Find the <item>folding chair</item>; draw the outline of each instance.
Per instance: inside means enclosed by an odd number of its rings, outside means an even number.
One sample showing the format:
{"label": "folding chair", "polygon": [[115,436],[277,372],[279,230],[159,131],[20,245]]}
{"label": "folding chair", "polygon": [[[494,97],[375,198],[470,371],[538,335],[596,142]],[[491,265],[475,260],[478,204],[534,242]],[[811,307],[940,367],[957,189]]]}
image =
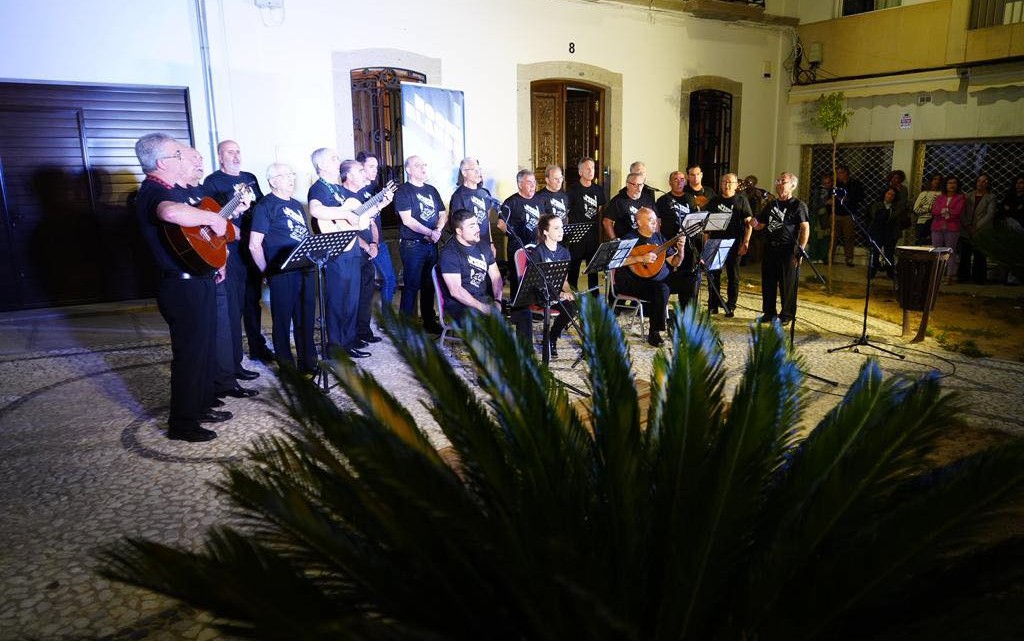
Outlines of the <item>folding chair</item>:
{"label": "folding chair", "polygon": [[[444,350],[446,340],[453,341],[459,341],[462,339],[455,335],[449,335],[449,332],[455,329],[449,322],[446,314],[443,290],[441,286],[441,278],[439,272],[439,268],[436,264],[431,270],[431,274],[438,311],[439,320],[442,327],[442,331],[437,344]],[[450,348],[447,350],[450,355]]]}
{"label": "folding chair", "polygon": [[621,293],[616,290],[616,273],[617,269],[610,269],[608,278],[610,295],[612,300],[613,311],[622,309],[632,311],[633,320],[630,325],[635,325],[638,318],[640,325],[640,336],[646,336],[644,328],[644,305],[651,303],[633,295]]}

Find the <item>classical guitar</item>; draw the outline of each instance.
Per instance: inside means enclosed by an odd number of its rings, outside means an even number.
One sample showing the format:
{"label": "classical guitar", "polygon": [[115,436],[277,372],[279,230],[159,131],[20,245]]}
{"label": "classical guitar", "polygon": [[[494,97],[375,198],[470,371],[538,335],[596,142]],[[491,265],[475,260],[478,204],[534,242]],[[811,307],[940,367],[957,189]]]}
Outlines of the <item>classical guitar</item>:
{"label": "classical guitar", "polygon": [[[383,202],[388,195],[393,193],[398,189],[395,181],[389,181],[381,191],[363,203],[354,198],[348,198],[341,205],[341,210],[360,216]],[[341,220],[314,219],[320,234],[355,229],[351,224]],[[370,220],[379,215],[379,211],[370,216]]]}
{"label": "classical guitar", "polygon": [[[204,225],[187,227],[171,224],[164,224],[164,234],[170,248],[192,272],[208,272],[212,269],[220,269],[226,264],[228,252],[227,244],[237,239],[234,225],[229,223],[223,236],[218,236],[209,225]],[[250,202],[254,196],[250,186],[243,184],[235,185],[235,195],[222,207],[211,197],[204,197],[196,207],[219,215],[229,221],[238,215],[237,209],[245,202]]]}
{"label": "classical guitar", "polygon": [[685,230],[661,245],[648,244],[635,246],[630,253],[631,257],[644,256],[651,253],[656,254],[656,260],[651,263],[634,263],[629,265],[630,270],[637,276],[643,278],[652,278],[658,275],[665,263],[667,257],[666,252],[669,248],[675,245],[678,240],[686,235]]}

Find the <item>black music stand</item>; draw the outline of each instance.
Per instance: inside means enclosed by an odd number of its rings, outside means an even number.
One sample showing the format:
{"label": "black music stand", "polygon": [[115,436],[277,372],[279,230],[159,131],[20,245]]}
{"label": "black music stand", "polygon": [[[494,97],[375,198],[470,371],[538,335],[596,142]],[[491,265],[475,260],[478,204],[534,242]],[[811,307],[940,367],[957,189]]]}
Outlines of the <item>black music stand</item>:
{"label": "black music stand", "polygon": [[567,246],[578,244],[584,241],[587,236],[593,232],[596,224],[593,222],[586,222],[582,223],[576,223],[565,225],[564,229],[563,244]]}
{"label": "black music stand", "polygon": [[[545,366],[550,365],[550,314],[552,305],[560,304],[559,295],[562,285],[566,281],[570,260],[546,262],[536,260],[529,263],[511,303],[512,308],[526,307],[532,304],[543,306],[542,345],[542,361]],[[583,390],[562,381],[563,386],[581,396],[589,396]],[[558,288],[554,290],[553,283],[558,283]]]}
{"label": "black music stand", "polygon": [[356,229],[308,236],[291,252],[281,266],[281,271],[304,268],[312,266],[316,266],[319,305],[318,320],[320,327],[320,358],[315,382],[325,394],[329,390],[327,370],[327,332],[325,320],[326,308],[326,293],[327,281],[326,266],[329,261],[343,252],[346,247],[354,240],[358,232]]}
{"label": "black music stand", "polygon": [[639,239],[613,239],[600,245],[588,264],[585,274],[600,272],[621,267],[624,261],[628,258]]}

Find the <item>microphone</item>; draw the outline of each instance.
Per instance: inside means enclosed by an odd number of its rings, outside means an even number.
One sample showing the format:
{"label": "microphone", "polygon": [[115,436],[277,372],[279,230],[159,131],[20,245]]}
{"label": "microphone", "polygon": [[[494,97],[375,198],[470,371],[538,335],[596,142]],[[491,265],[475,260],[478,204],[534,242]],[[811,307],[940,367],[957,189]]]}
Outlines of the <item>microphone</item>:
{"label": "microphone", "polygon": [[484,199],[489,208],[493,208],[500,211],[502,206],[502,203],[503,202],[492,196],[485,196]]}

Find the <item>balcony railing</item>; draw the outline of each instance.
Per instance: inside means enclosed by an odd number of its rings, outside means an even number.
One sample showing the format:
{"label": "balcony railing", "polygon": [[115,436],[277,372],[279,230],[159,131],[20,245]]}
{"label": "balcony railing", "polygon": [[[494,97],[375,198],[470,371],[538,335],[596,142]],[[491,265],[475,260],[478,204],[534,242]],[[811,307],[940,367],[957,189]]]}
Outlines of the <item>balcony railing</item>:
{"label": "balcony railing", "polygon": [[1024,22],[1024,0],[973,0],[971,9],[970,22],[970,29],[973,29]]}

